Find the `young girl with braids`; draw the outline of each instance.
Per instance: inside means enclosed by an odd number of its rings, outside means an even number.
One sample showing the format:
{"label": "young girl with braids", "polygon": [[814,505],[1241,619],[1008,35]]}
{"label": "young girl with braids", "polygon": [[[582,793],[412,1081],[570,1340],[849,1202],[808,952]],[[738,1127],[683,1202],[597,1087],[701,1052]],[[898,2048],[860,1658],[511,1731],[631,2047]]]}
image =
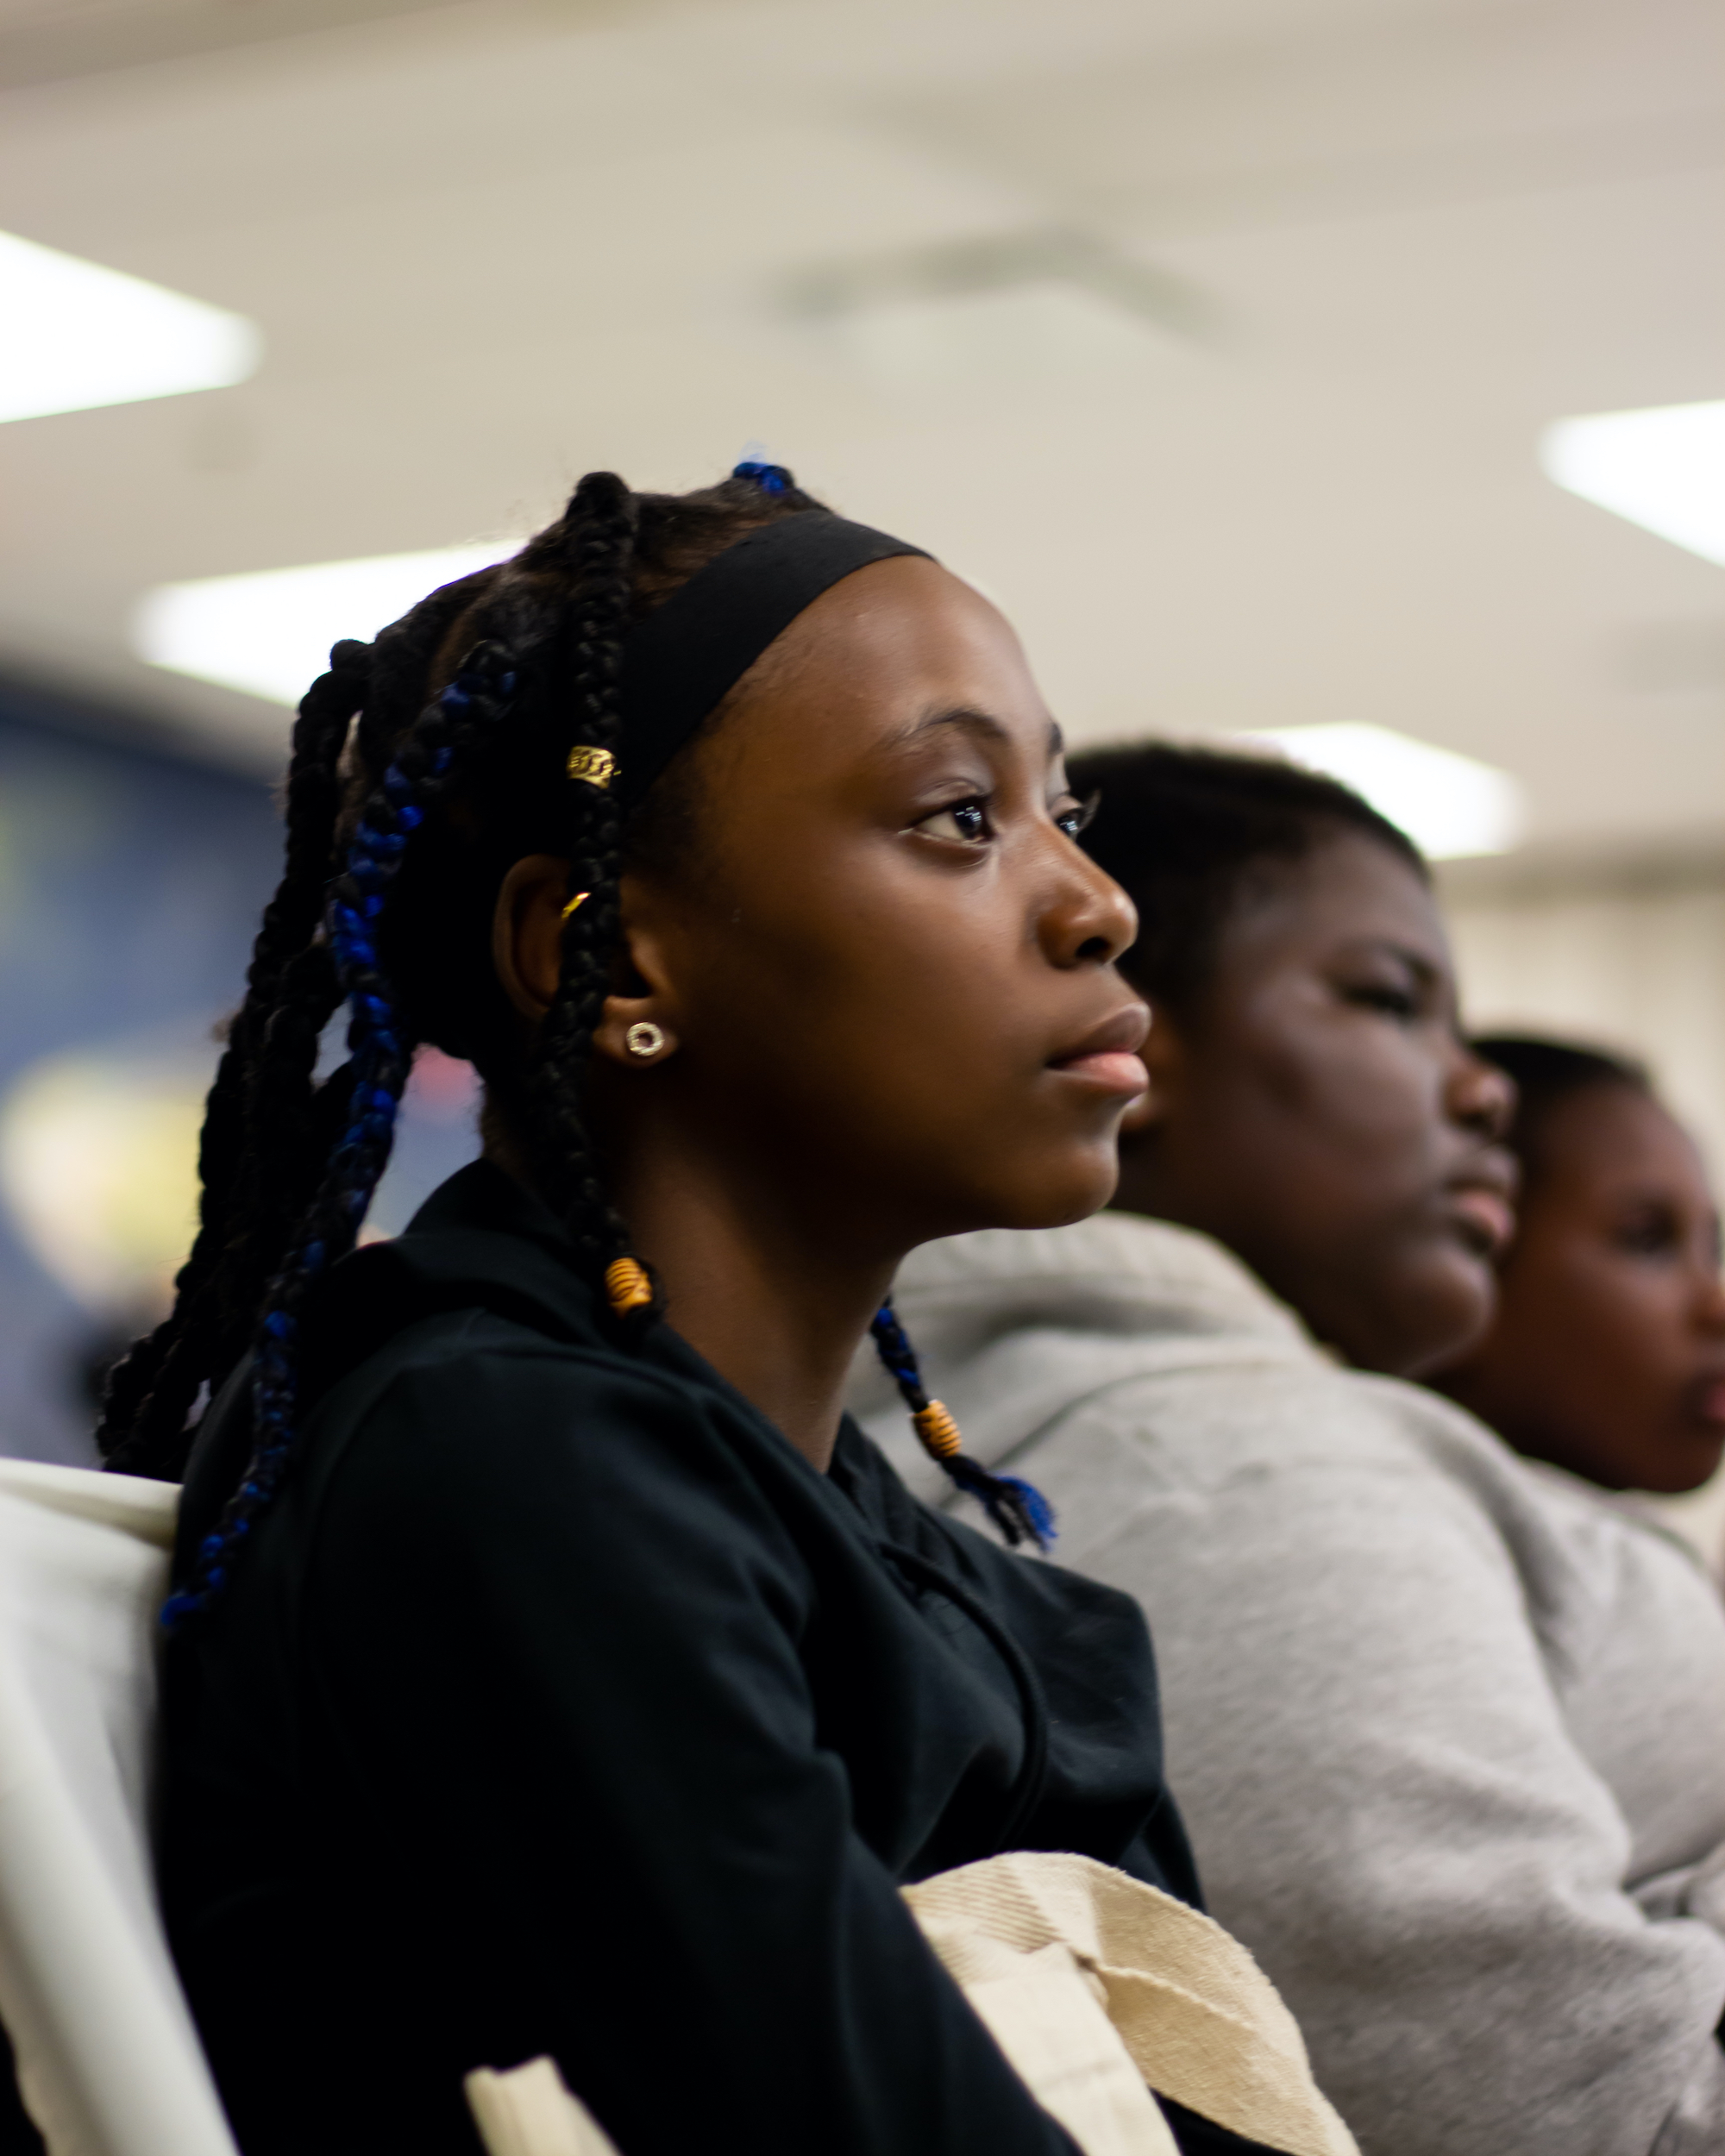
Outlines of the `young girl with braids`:
{"label": "young girl with braids", "polygon": [[[164,1674],[163,1897],[186,1987],[246,2156],[473,2151],[462,2076],[548,2053],[627,2156],[745,2147],[756,2156],[1071,2156],[918,1933],[897,1887],[1005,1848],[1075,1850],[1195,1901],[1185,1839],[1162,1781],[1149,1640],[1131,1602],[921,1508],[840,1410],[847,1364],[870,1321],[928,1447],[1014,1542],[1047,1532],[1035,1494],[971,1464],[882,1298],[909,1247],[970,1226],[1070,1221],[1107,1198],[1147,1014],[1113,966],[1134,931],[1130,905],[1079,849],[1055,730],[1000,617],[925,555],[826,512],[773,467],[687,497],[639,496],[599,473],[513,561],[437,592],[368,647],[344,643],[301,709],[287,794],[287,859],[209,1106],[202,1226],[172,1319],[116,1374],[103,1439],[116,1468],[186,1481]],[[439,1190],[397,1241],[354,1249],[417,1044],[474,1059],[486,1082],[483,1156]],[[351,1060],[317,1087],[317,1038],[345,998]],[[1252,2146],[1170,2105],[1182,2147]]]}

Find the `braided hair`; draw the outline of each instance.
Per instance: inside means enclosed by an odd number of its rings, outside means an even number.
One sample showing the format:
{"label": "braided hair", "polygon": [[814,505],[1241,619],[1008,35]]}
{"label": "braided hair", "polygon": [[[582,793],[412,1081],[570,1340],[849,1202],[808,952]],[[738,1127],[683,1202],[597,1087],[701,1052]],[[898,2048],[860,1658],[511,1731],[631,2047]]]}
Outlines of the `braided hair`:
{"label": "braided hair", "polygon": [[[245,1344],[234,1327],[248,1322],[263,1282],[245,1295],[246,1255],[260,1238],[259,1206],[281,1199],[279,1167],[302,1156],[317,1040],[334,1007],[333,976],[326,954],[313,945],[329,874],[339,758],[350,719],[364,699],[368,647],[348,641],[335,647],[329,668],[304,699],[294,730],[285,799],[285,860],[283,878],[263,917],[247,976],[245,1000],[232,1021],[208,1100],[199,1150],[200,1226],[191,1253],[175,1282],[176,1301],[171,1316],[133,1348],[111,1373],[96,1441],[113,1467],[151,1473],[164,1453],[171,1456],[196,1394],[210,1373],[233,1363]],[[284,1142],[265,1153],[254,1143],[258,1109],[275,1112]],[[257,1100],[257,1076],[267,1075],[267,1100]]]}
{"label": "braided hair", "polygon": [[[256,1448],[242,1480],[163,1617],[171,1628],[209,1607],[292,1464],[298,1426],[300,1336],[308,1296],[353,1245],[390,1155],[396,1118],[416,1049],[424,1043],[474,1062],[534,1174],[625,1338],[662,1314],[662,1295],[608,1196],[583,1094],[621,931],[618,891],[624,858],[662,850],[690,808],[674,766],[625,825],[611,790],[579,774],[613,768],[618,749],[620,666],[625,632],[746,532],[778,518],[820,510],[781,467],[747,464],[720,485],[683,496],[635,495],[612,473],[587,474],[561,517],[509,561],[438,591],[368,645],[342,642],[300,707],[287,786],[285,859],[209,1098],[200,1154],[201,1225],[168,1318],[113,1373],[99,1435],[111,1468],[172,1479],[185,1470],[196,1402],[251,1350]],[[570,862],[558,989],[527,1053],[489,955],[497,889],[515,861],[543,851]],[[875,1333],[928,1446],[958,1485],[979,1495],[1010,1540],[1047,1539],[1047,1508],[1012,1478],[994,1478],[961,1453],[950,1418],[923,1393],[907,1340],[884,1312]],[[321,1035],[341,1002],[348,1006],[348,1061],[320,1085],[315,1076]]]}
{"label": "braided hair", "polygon": [[979,1501],[1007,1543],[1014,1547],[1025,1543],[1044,1551],[1055,1538],[1054,1510],[1042,1493],[1019,1476],[995,1475],[962,1451],[962,1436],[954,1418],[941,1401],[930,1398],[923,1387],[917,1356],[888,1300],[871,1320],[870,1332],[879,1359],[894,1382],[911,1415],[913,1426],[926,1452],[941,1466],[957,1486]]}

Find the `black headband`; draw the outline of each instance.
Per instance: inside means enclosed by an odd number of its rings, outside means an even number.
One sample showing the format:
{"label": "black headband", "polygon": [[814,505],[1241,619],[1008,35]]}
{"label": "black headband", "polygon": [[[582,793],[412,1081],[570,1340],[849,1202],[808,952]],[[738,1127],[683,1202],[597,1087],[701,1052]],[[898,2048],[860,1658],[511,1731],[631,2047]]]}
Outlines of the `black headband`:
{"label": "black headband", "polygon": [[635,808],[677,751],[756,660],[795,618],[829,588],[865,566],[894,556],[928,557],[923,549],[825,511],[807,511],[787,516],[751,531],[709,562],[626,636],[621,675],[621,719],[616,783],[624,810]]}

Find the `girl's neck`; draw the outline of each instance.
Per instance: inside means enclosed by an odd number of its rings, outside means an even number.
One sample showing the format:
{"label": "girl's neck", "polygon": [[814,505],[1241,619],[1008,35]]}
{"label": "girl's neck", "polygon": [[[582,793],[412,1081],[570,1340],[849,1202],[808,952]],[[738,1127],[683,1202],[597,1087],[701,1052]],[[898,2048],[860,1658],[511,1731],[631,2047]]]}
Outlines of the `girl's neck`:
{"label": "girl's neck", "polygon": [[[819,1203],[805,1211],[687,1151],[658,1144],[617,1176],[617,1196],[636,1254],[653,1264],[664,1286],[669,1324],[772,1423],[819,1471],[825,1472],[832,1458],[851,1362],[889,1288],[897,1258],[846,1254]],[[522,1181],[531,1181],[514,1150],[499,1133],[487,1132],[486,1154]]]}
{"label": "girl's neck", "polygon": [[656,1266],[665,1286],[669,1321],[679,1333],[772,1421],[816,1469],[825,1473],[833,1454],[850,1364],[872,1317],[890,1288],[894,1262],[846,1258],[835,1247],[830,1223],[787,1219],[782,1210],[751,1203],[729,1180],[692,1175],[666,1169],[630,1176],[626,1213],[636,1250]]}

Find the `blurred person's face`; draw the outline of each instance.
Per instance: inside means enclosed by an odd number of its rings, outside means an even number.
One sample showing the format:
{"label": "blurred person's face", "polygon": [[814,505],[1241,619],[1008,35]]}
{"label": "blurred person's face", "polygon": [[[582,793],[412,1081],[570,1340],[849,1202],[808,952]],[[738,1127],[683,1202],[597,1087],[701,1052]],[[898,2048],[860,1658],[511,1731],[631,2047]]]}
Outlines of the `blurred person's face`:
{"label": "blurred person's face", "polygon": [[1725,1288],[1721,1287],[1719,1219],[1700,1160],[1689,1137],[1658,1102],[1632,1087],[1602,1082],[1554,1104],[1540,1124],[1535,1175],[1502,1273],[1499,1315],[1481,1344],[1438,1382],[1523,1453],[1546,1459],[1605,1486],[1673,1493],[1693,1489],[1711,1476],[1725,1450]]}
{"label": "blurred person's face", "polygon": [[1221,932],[1210,981],[1189,1012],[1157,1008],[1145,1054],[1152,1089],[1126,1116],[1117,1206],[1202,1230],[1230,1247],[1329,1344],[1358,1367],[1414,1376],[1457,1355],[1484,1331],[1495,1303],[1493,1259],[1511,1234],[1515,1163],[1500,1142],[1514,1095],[1509,1081],[1472,1056],[1458,1037],[1452,959],[1431,893],[1408,865],[1371,837],[1347,832],[1322,839],[1299,862],[1260,863]]}

